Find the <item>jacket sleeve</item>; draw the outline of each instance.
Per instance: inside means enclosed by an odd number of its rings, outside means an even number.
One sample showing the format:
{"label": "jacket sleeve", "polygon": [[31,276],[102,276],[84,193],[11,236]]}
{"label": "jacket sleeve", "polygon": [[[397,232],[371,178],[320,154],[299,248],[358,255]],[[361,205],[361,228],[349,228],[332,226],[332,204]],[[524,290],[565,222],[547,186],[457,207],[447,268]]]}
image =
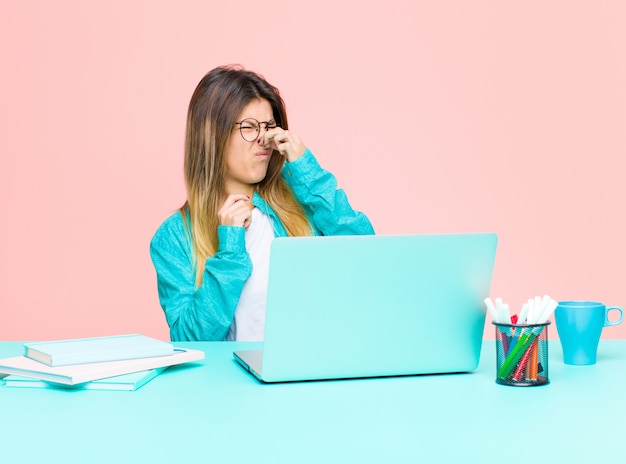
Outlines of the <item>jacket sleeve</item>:
{"label": "jacket sleeve", "polygon": [[293,190],[298,201],[303,204],[314,226],[324,235],[363,235],[374,234],[374,229],[366,215],[352,209],[345,193],[342,189],[338,189],[336,180],[333,174],[322,169],[308,147],[304,154],[294,162],[285,163],[283,170],[283,176],[288,184]]}
{"label": "jacket sleeve", "polygon": [[158,292],[160,301],[170,328],[171,341],[220,341],[225,339],[233,320],[235,311],[244,284],[251,273],[252,265],[245,247],[245,229],[240,227],[218,226],[219,247],[216,254],[207,259],[201,287],[195,288],[195,271],[192,265],[191,244],[181,219],[167,221],[161,226],[151,241],[150,252],[157,275]]}

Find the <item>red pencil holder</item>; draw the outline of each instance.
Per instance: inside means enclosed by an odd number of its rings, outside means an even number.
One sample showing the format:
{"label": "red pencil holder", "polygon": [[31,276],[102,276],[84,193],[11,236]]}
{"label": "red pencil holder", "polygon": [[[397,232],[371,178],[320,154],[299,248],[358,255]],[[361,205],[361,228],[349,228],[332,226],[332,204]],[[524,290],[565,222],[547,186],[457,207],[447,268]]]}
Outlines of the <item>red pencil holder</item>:
{"label": "red pencil holder", "polygon": [[496,347],[496,382],[503,385],[514,386],[540,386],[549,384],[548,365],[548,326],[550,322],[540,324],[528,324],[520,325],[495,323]]}

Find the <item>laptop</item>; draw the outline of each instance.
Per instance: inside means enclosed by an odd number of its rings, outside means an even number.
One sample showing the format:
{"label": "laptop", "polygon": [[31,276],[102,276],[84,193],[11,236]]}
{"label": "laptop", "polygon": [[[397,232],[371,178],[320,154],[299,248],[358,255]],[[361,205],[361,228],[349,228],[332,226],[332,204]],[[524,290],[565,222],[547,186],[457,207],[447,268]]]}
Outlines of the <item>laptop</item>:
{"label": "laptop", "polygon": [[233,352],[236,361],[263,383],[468,372],[478,367],[485,322],[484,298],[489,295],[498,237],[490,233],[468,234],[379,235],[275,238],[271,247],[264,342],[262,350],[246,350]]}

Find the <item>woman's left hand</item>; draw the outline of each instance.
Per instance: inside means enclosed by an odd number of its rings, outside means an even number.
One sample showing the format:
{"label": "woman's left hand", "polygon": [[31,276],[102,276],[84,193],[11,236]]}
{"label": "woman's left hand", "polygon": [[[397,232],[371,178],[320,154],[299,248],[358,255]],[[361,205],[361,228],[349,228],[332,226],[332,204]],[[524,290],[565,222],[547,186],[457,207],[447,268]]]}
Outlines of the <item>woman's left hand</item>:
{"label": "woman's left hand", "polygon": [[291,133],[287,130],[283,130],[281,127],[277,127],[266,132],[264,143],[276,150],[282,155],[286,157],[289,162],[292,162],[296,160],[305,152],[306,148],[299,136]]}

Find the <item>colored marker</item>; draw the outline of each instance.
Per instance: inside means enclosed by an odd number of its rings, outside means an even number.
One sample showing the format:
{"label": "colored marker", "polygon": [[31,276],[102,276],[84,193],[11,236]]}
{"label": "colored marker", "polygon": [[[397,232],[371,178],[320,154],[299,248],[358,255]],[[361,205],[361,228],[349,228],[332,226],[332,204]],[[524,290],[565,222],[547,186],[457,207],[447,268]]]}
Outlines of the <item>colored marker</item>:
{"label": "colored marker", "polygon": [[531,347],[532,351],[531,358],[530,356],[528,369],[529,375],[527,376],[529,379],[534,381],[537,380],[538,372],[538,341],[536,338]]}
{"label": "colored marker", "polygon": [[532,349],[534,345],[534,339],[524,353],[516,368],[512,377],[513,381],[520,381],[522,377],[522,371],[526,368],[529,359],[532,353]]}
{"label": "colored marker", "polygon": [[507,357],[498,371],[498,378],[508,378],[520,359],[524,354],[532,342],[542,331],[543,327],[538,327],[528,332],[524,333],[520,336],[515,345],[510,351],[510,353]]}

